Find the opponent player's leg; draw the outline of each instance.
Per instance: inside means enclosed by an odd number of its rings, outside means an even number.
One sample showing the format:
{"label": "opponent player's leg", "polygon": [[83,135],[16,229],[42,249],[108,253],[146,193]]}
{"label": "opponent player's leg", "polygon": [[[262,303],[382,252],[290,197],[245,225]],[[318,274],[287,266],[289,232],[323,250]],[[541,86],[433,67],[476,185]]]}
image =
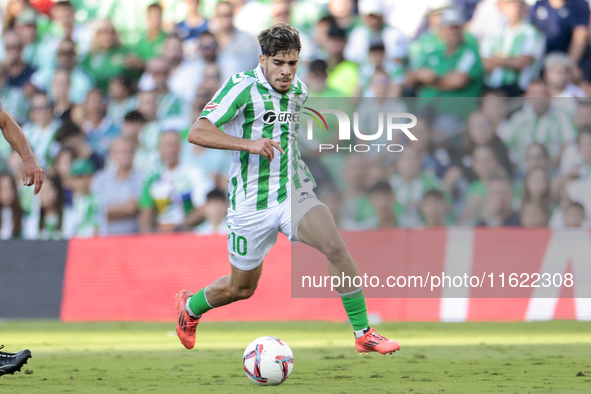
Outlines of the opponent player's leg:
{"label": "opponent player's leg", "polygon": [[[303,242],[315,248],[324,254],[328,260],[329,275],[339,277],[348,276],[352,278],[359,274],[355,263],[348,252],[346,246],[339,233],[331,213],[325,205],[316,205],[308,211],[300,221],[297,227],[297,237]],[[393,340],[389,340],[378,334],[368,325],[367,309],[362,289],[354,287],[351,282],[336,288],[341,297],[345,309],[355,331],[356,343],[356,349],[360,352],[377,351],[382,354],[394,352],[400,348],[400,344]]]}
{"label": "opponent player's leg", "polygon": [[193,294],[186,290],[183,290],[176,295],[177,321],[177,334],[183,345],[188,349],[192,349],[195,344],[197,326],[202,315],[213,308],[220,307],[238,301],[250,298],[254,293],[257,287],[262,271],[263,263],[248,271],[240,269],[233,265],[231,267],[231,275],[220,277],[210,285]]}

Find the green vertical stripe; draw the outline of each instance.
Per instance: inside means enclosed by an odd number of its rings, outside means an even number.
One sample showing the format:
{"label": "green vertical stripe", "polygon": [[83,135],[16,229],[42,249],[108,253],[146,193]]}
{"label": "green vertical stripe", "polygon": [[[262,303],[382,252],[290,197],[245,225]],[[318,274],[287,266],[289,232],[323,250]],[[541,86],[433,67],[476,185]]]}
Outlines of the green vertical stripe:
{"label": "green vertical stripe", "polygon": [[[259,173],[257,197],[257,210],[267,209],[268,205],[270,170],[270,160],[266,159],[261,155],[259,155]],[[274,123],[269,124],[264,124],[262,138],[267,138],[272,139],[273,135]],[[265,112],[274,109],[273,100],[263,101],[265,108]],[[257,83],[258,90],[261,95],[265,94],[269,94],[269,90],[265,87]]]}
{"label": "green vertical stripe", "polygon": [[[252,140],[252,129],[254,118],[254,106],[252,96],[249,95],[249,99],[244,109],[244,113],[245,121],[243,125],[243,138],[248,140]],[[247,151],[243,151],[240,153],[241,171],[241,175],[243,184],[244,196],[246,201],[247,193],[248,171],[249,167],[250,153]],[[253,87],[251,86],[248,90]]]}
{"label": "green vertical stripe", "polygon": [[231,182],[233,186],[231,201],[231,205],[233,210],[236,210],[236,195],[237,183],[237,179],[236,177],[232,177]]}
{"label": "green vertical stripe", "polygon": [[243,90],[241,92],[236,98],[232,104],[231,104],[226,112],[215,124],[218,128],[233,119],[240,107],[241,107],[251,99],[250,94],[250,85]]}
{"label": "green vertical stripe", "polygon": [[[278,202],[281,203],[286,200],[287,196],[288,171],[289,161],[288,143],[289,135],[289,130],[291,123],[282,123],[280,127],[281,129],[281,147],[285,153],[281,155],[280,164],[280,177],[278,193]],[[284,94],[280,100],[280,111],[288,111],[289,97]]]}

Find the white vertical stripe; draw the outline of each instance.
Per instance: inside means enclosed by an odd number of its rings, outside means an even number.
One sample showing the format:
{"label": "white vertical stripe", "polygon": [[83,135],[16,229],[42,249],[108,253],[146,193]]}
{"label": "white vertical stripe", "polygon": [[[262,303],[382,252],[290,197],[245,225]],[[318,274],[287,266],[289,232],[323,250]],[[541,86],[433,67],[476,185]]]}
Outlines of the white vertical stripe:
{"label": "white vertical stripe", "polygon": [[[540,271],[540,276],[547,272],[552,276],[557,273],[564,275],[570,260],[573,273],[574,280],[574,290],[576,313],[577,320],[591,320],[591,288],[589,284],[591,280],[591,239],[588,231],[575,231],[557,231],[553,232],[546,250]],[[541,286],[534,289],[526,313],[525,320],[529,321],[538,320],[551,320],[554,316],[556,306],[561,289],[553,286],[542,287],[543,278],[540,282]]]}
{"label": "white vertical stripe", "polygon": [[[473,261],[474,237],[474,229],[470,228],[457,228],[451,227],[447,229],[447,239],[445,253],[445,260],[444,271],[446,276],[454,277],[455,276],[471,275],[471,269]],[[465,287],[446,287],[442,289],[442,297],[440,307],[440,320],[446,322],[463,322],[467,320],[469,303],[469,295],[470,289]]]}

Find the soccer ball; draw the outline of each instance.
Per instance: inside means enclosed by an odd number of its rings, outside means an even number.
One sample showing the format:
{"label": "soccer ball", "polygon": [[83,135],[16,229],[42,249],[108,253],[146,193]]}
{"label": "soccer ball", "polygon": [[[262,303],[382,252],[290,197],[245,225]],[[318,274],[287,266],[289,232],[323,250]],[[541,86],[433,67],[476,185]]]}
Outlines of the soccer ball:
{"label": "soccer ball", "polygon": [[292,371],[294,366],[293,354],[289,346],[283,341],[278,338],[269,336],[265,336],[255,340],[246,348],[243,358],[243,364],[246,375],[253,382],[259,385],[268,385],[273,386],[281,384],[288,378]]}

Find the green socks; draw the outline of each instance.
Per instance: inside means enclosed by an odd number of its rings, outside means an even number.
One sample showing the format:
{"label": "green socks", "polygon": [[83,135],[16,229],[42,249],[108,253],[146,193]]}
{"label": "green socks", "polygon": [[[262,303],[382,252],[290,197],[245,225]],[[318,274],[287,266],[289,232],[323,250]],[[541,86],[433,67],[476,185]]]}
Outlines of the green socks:
{"label": "green socks", "polygon": [[364,296],[361,287],[360,289],[352,293],[341,295],[342,302],[347,314],[354,329],[355,330],[363,330],[369,326],[367,314],[367,309]]}
{"label": "green socks", "polygon": [[202,289],[198,292],[194,294],[189,298],[187,312],[193,317],[198,317],[209,310],[214,309],[207,300],[205,293],[207,287]]}

